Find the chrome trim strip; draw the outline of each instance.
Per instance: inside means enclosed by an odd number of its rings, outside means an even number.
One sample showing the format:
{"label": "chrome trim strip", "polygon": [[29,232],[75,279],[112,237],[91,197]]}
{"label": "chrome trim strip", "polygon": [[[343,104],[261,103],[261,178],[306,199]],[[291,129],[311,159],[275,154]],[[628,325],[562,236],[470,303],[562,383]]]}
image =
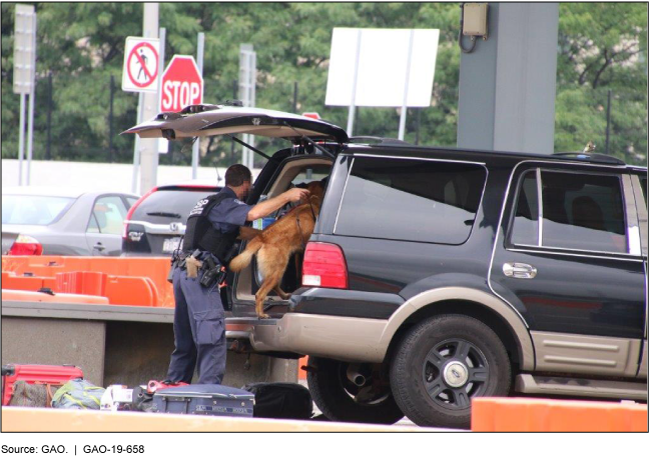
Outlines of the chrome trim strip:
{"label": "chrome trim strip", "polygon": [[608,344],[586,343],[582,342],[570,341],[558,341],[551,340],[543,342],[546,347],[553,347],[575,349],[573,348],[585,349],[590,350],[590,349],[609,352],[617,352],[621,349],[618,345]]}
{"label": "chrome trim strip", "polygon": [[385,155],[379,155],[364,153],[354,153],[353,157],[363,157],[386,158],[398,159],[411,160],[421,160],[438,162],[461,163],[465,163],[486,166],[486,163],[482,162],[466,161],[461,160],[445,159],[440,159],[420,157],[399,156]]}
{"label": "chrome trim strip", "polygon": [[[614,260],[626,261],[639,262],[643,262],[642,259],[635,258],[628,254],[620,254],[621,257],[614,257],[584,254],[576,254],[553,251],[546,251],[531,249],[526,249],[508,248],[507,251],[520,252],[527,252],[541,254],[564,255],[564,256],[581,257],[594,258]],[[623,257],[630,257],[628,258],[621,258]],[[536,248],[536,246],[530,246]]]}
{"label": "chrome trim strip", "polygon": [[627,234],[628,246],[628,252],[632,255],[641,256],[641,242],[637,211],[632,183],[630,175],[623,175],[622,178],[623,192],[623,196],[625,207],[625,213]]}
{"label": "chrome trim strip", "polygon": [[[186,229],[186,225],[181,222],[177,222],[179,229],[176,231],[170,231],[170,223],[164,224],[155,224],[144,221],[130,220],[124,222],[127,224],[136,224],[143,225],[150,230],[146,233],[153,234],[176,235],[183,235]],[[128,233],[128,226],[127,231]]]}
{"label": "chrome trim strip", "polygon": [[561,364],[578,365],[594,366],[611,367],[616,367],[617,362],[612,360],[602,360],[582,358],[569,357],[548,355],[544,357],[544,362],[552,362]]}
{"label": "chrome trim strip", "polygon": [[[510,248],[505,248],[509,251],[524,252],[528,251],[532,252],[562,255],[579,255],[581,254],[586,257],[611,258],[615,260],[639,260],[637,257],[627,253],[615,253],[604,251],[590,251],[577,249],[539,246],[523,244],[517,244],[516,247]],[[575,254],[560,252],[563,251],[571,251],[577,253]],[[540,248],[545,248],[550,249],[547,251],[539,251]],[[607,257],[597,254],[608,254],[612,257]],[[522,248],[533,248],[534,250],[529,249],[519,249]]]}
{"label": "chrome trim strip", "polygon": [[640,229],[641,249],[642,255],[648,257],[648,212],[645,199],[643,195],[642,186],[638,175],[631,175],[631,180],[637,212],[638,221]]}
{"label": "chrome trim strip", "polygon": [[538,208],[538,246],[543,246],[543,210],[542,187],[541,168],[538,167],[536,170],[537,192]]}
{"label": "chrome trim strip", "polygon": [[[352,161],[349,168],[348,175],[346,176],[346,180],[344,184],[343,192],[339,201],[339,204],[332,233],[335,234],[337,227],[340,214],[340,209],[341,211],[343,201],[345,197],[348,183],[349,179],[351,175],[355,160],[353,156]],[[352,157],[347,155],[347,157]]]}

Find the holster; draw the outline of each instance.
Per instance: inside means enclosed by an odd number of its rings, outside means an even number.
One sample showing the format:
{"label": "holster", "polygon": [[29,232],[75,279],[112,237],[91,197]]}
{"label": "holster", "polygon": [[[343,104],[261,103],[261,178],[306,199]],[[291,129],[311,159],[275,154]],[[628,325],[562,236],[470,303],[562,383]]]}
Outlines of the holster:
{"label": "holster", "polygon": [[186,258],[185,263],[187,270],[187,278],[197,278],[198,274],[198,270],[203,267],[203,262],[199,260],[192,256]]}
{"label": "holster", "polygon": [[203,270],[203,274],[201,278],[200,283],[203,287],[211,288],[216,284],[221,284],[225,277],[225,268],[218,259],[211,257],[213,256],[208,255],[204,260],[202,270]]}

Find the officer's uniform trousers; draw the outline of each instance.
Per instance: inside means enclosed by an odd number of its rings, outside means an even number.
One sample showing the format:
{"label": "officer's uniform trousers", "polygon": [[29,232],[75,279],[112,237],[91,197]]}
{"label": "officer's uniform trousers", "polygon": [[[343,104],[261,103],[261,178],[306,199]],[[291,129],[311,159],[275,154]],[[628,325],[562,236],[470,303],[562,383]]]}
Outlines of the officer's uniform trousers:
{"label": "officer's uniform trousers", "polygon": [[186,270],[175,267],[173,274],[173,289],[176,303],[174,323],[175,349],[172,354],[167,378],[172,381],[191,383],[195,365],[197,366],[198,384],[221,384],[225,373],[227,348],[226,344],[224,311],[218,285],[216,284],[209,288],[201,286],[199,282],[203,273],[200,269],[197,278],[188,278]]}

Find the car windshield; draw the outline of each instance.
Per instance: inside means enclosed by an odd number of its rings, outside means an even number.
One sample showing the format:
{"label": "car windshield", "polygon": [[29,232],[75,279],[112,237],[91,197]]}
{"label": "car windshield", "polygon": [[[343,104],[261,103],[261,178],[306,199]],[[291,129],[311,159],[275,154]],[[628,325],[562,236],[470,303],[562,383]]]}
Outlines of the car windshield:
{"label": "car windshield", "polygon": [[169,190],[161,189],[153,193],[139,204],[131,217],[131,221],[141,221],[150,222],[156,224],[163,224],[171,222],[179,222],[186,223],[190,211],[199,200],[213,194],[218,192],[215,190],[211,190],[186,188],[181,190]]}
{"label": "car windshield", "polygon": [[75,199],[66,197],[41,196],[29,195],[2,195],[2,224],[15,225],[47,225],[51,223],[66,211]]}

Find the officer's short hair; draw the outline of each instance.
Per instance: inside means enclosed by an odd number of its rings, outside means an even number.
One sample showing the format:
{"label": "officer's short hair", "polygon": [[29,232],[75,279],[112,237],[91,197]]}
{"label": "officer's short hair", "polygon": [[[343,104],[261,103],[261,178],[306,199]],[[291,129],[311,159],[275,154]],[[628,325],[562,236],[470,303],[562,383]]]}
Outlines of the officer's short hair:
{"label": "officer's short hair", "polygon": [[226,170],[225,177],[225,185],[233,187],[237,187],[241,185],[246,181],[250,182],[252,176],[250,170],[245,166],[240,164],[236,164],[231,166]]}

